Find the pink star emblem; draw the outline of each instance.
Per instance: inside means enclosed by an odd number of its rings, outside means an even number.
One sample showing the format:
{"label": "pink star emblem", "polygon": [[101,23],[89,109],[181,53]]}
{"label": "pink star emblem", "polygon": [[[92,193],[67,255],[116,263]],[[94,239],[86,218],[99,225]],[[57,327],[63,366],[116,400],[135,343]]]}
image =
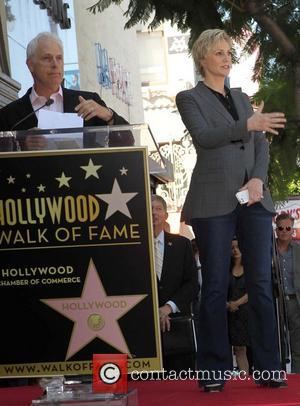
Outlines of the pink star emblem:
{"label": "pink star emblem", "polygon": [[122,353],[130,353],[122,332],[119,326],[118,320],[148,295],[141,295],[107,296],[107,295],[92,259],[90,260],[82,293],[81,298],[41,299],[41,301],[74,322],[73,329],[66,357],[68,359],[84,347],[96,337],[104,341],[115,348]]}

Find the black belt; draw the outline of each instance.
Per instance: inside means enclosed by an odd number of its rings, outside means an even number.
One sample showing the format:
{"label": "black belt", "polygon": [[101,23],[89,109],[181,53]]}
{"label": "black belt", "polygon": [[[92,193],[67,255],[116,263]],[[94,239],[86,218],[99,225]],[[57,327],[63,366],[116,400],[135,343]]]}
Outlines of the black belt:
{"label": "black belt", "polygon": [[298,298],[297,297],[296,294],[287,294],[289,295],[285,295],[285,299],[289,300],[294,299]]}

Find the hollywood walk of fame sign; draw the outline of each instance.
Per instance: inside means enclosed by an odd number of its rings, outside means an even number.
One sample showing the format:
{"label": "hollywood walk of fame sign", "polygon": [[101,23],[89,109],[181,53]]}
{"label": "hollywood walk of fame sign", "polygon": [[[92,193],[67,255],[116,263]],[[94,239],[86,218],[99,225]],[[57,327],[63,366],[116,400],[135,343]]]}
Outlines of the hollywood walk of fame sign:
{"label": "hollywood walk of fame sign", "polygon": [[5,153],[0,156],[0,252],[1,256],[0,277],[1,340],[0,353],[0,377],[91,374],[91,356],[95,353],[127,353],[129,357],[128,370],[155,370],[161,368],[161,356],[155,273],[153,269],[153,258],[147,154],[144,148]]}

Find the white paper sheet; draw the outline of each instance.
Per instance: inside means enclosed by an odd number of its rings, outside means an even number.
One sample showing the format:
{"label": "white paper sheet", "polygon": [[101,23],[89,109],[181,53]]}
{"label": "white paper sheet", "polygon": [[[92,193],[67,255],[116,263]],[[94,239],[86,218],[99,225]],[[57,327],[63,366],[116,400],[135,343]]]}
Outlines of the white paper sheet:
{"label": "white paper sheet", "polygon": [[77,128],[83,127],[83,118],[78,116],[76,113],[63,113],[42,109],[39,111],[38,124],[38,128],[43,129],[48,129],[69,128]]}

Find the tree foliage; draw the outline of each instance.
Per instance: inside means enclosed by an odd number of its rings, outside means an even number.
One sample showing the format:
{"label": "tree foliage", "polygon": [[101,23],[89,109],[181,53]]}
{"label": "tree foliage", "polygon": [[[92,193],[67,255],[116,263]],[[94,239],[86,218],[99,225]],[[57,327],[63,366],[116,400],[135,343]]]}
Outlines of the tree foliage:
{"label": "tree foliage", "polygon": [[[300,0],[168,0],[129,0],[127,9],[125,13],[127,20],[125,28],[129,28],[141,22],[148,25],[150,29],[156,28],[165,21],[169,21],[174,24],[183,32],[190,30],[190,47],[202,31],[209,28],[223,28],[238,42],[244,45],[244,52],[251,53],[255,50],[260,49],[254,71],[254,78],[260,81],[261,87],[256,97],[257,101],[264,99],[267,111],[277,110],[286,112],[289,120],[287,127],[279,137],[271,139],[271,154],[270,177],[273,193],[279,197],[283,197],[281,193],[300,192],[298,179],[299,173],[300,92]],[[100,0],[88,9],[93,13],[101,12],[112,4],[120,5],[123,0]]]}
{"label": "tree foliage", "polygon": [[[223,28],[237,41],[246,39],[245,51],[251,52],[259,46],[260,51],[255,70],[255,78],[261,78],[267,75],[275,69],[289,70],[295,79],[294,98],[298,119],[300,116],[300,0],[269,0],[265,1],[259,0],[129,0],[128,7],[125,13],[127,20],[125,28],[129,28],[141,22],[148,25],[150,29],[157,28],[162,22],[169,21],[177,26],[183,32],[190,30],[190,46],[203,30],[210,28]],[[103,11],[112,4],[120,5],[123,0],[100,0],[88,9],[94,13]]]}
{"label": "tree foliage", "polygon": [[285,130],[280,130],[279,135],[272,136],[269,134],[270,148],[269,182],[272,194],[274,200],[285,200],[288,196],[300,194],[300,176],[299,153],[299,128],[294,113],[295,107],[291,101],[293,97],[293,80],[286,73],[282,72],[278,78],[275,71],[272,76],[261,81],[259,90],[253,98],[254,104],[259,104],[261,100],[264,100],[267,111],[285,111],[288,120]]}

